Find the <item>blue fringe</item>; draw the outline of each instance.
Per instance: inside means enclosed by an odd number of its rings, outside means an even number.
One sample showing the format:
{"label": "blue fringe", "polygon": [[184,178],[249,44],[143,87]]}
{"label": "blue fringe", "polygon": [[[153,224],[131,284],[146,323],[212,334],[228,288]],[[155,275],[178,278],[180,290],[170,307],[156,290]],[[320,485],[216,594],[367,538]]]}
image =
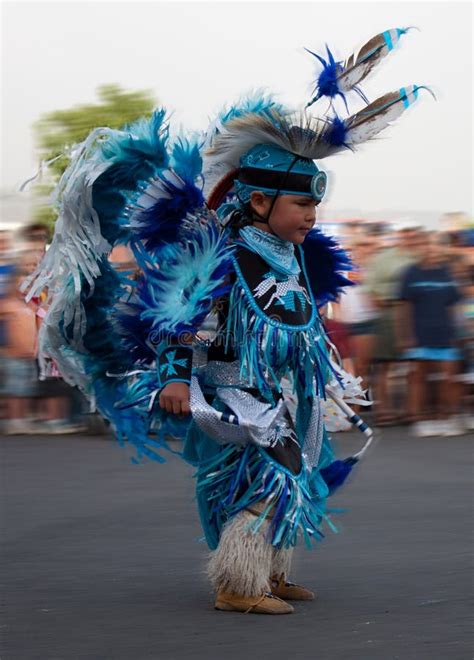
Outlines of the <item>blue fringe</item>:
{"label": "blue fringe", "polygon": [[[241,287],[238,281],[231,291],[226,331],[228,347],[232,339],[241,367],[241,377],[250,383],[256,380],[256,385],[264,396],[269,396],[272,401],[272,389],[281,392],[281,379],[291,373],[296,374],[298,379],[304,384],[304,395],[310,397],[314,395],[325,396],[328,360],[322,334],[323,330],[318,321],[306,330],[304,340],[300,332],[270,324],[266,318],[255,311]],[[316,392],[314,392],[313,381],[316,377]]]}
{"label": "blue fringe", "polygon": [[258,503],[265,503],[265,508],[250,527],[255,534],[268,517],[269,521],[268,540],[274,546],[287,548],[295,545],[300,536],[310,548],[313,541],[321,540],[325,536],[320,530],[321,523],[325,521],[331,529],[335,530],[325,511],[324,502],[311,488],[309,474],[304,468],[299,475],[294,475],[272,459],[262,450],[252,445],[242,448],[228,445],[215,457],[201,465],[196,474],[198,499],[206,501],[208,520],[203,522],[205,527],[215,531],[213,545],[218,538],[220,530],[227,519]]}
{"label": "blue fringe", "polygon": [[175,454],[181,455],[171,448],[167,441],[167,436],[184,437],[190,422],[190,418],[179,419],[160,410],[156,412],[160,418],[160,423],[156,429],[149,413],[139,407],[133,407],[126,409],[117,408],[116,400],[127,395],[127,381],[103,377],[94,380],[94,390],[97,406],[102,415],[109,420],[113,427],[118,441],[122,446],[126,443],[135,449],[135,456],[131,457],[132,462],[137,464],[147,459],[160,463],[167,462],[160,452],[164,451]]}

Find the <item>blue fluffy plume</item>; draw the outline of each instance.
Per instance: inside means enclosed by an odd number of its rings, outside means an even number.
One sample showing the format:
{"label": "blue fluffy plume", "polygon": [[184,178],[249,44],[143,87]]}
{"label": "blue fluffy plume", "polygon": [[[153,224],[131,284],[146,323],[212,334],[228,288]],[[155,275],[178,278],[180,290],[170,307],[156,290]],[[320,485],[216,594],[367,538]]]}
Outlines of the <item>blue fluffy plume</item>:
{"label": "blue fluffy plume", "polygon": [[110,166],[98,177],[93,186],[92,193],[93,206],[99,217],[102,234],[111,245],[128,242],[130,236],[123,213],[127,200],[127,194],[135,191],[140,181],[148,178],[159,168],[165,167],[169,160],[167,152],[168,126],[164,125],[165,110],[158,110],[149,119],[143,118],[121,131],[114,131],[100,146],[103,158],[110,162]]}
{"label": "blue fluffy plume", "polygon": [[173,146],[170,163],[175,172],[186,182],[193,182],[201,175],[202,167],[202,159],[200,150],[200,146],[197,141],[191,141],[180,137]]}
{"label": "blue fluffy plume", "polygon": [[314,91],[315,95],[307,105],[308,107],[323,96],[327,96],[333,98],[338,95],[342,98],[348,111],[347,103],[345,96],[338,86],[338,77],[342,70],[342,63],[335,60],[333,55],[328,46],[326,45],[327,57],[329,58],[326,60],[321,56],[306,48],[304,49],[315,57],[319,61],[323,68],[316,81]]}
{"label": "blue fluffy plume", "polygon": [[346,252],[339,246],[335,239],[322,233],[319,229],[313,229],[307,236],[303,244],[303,248],[308,279],[313,294],[319,306],[335,300],[345,286],[349,286],[353,284],[343,273],[352,270],[352,263]]}
{"label": "blue fluffy plume", "polygon": [[123,303],[117,313],[116,318],[126,350],[136,359],[148,364],[155,358],[154,349],[164,340],[169,337],[178,337],[183,333],[195,334],[210,311],[214,301],[229,290],[228,275],[232,271],[231,250],[228,245],[226,236],[221,233],[209,218],[207,224],[199,225],[194,229],[191,240],[185,240],[168,246],[166,252],[160,253],[158,269],[153,257],[149,255],[142,265],[144,272],[135,290],[133,298],[127,303]]}
{"label": "blue fluffy plume", "polygon": [[144,193],[148,196],[156,196],[156,200],[152,206],[137,211],[133,217],[132,226],[134,240],[143,242],[147,251],[152,252],[165,244],[176,242],[179,237],[183,222],[189,214],[204,206],[204,199],[202,191],[190,179],[172,181],[169,173],[163,172],[158,175]]}
{"label": "blue fluffy plume", "polygon": [[329,120],[323,132],[322,139],[334,146],[345,146],[348,148],[352,148],[347,142],[347,129],[345,121],[337,116],[335,116]]}
{"label": "blue fluffy plume", "polygon": [[105,257],[100,264],[101,274],[96,278],[93,293],[89,296],[89,287],[85,282],[81,297],[87,321],[86,330],[82,341],[87,352],[86,359],[89,373],[92,377],[104,375],[109,371],[122,371],[129,363],[129,356],[122,348],[118,337],[113,326],[112,317],[114,305],[125,293],[125,282],[123,277],[112,267]]}
{"label": "blue fluffy plume", "polygon": [[351,457],[344,460],[337,460],[333,462],[325,468],[321,469],[320,473],[329,489],[329,494],[332,495],[339,487],[343,485],[350,474],[353,467],[357,462],[356,458]]}
{"label": "blue fluffy plume", "polygon": [[274,113],[283,116],[289,114],[289,109],[275,100],[273,96],[266,93],[261,89],[242,97],[235,103],[222,109],[211,123],[207,131],[205,138],[205,143],[206,147],[212,146],[213,141],[221,132],[229,122],[250,115],[258,115],[273,120]]}
{"label": "blue fluffy plume", "polygon": [[163,168],[167,166],[169,159],[167,148],[169,129],[165,121],[165,109],[160,109],[155,111],[150,118],[142,118],[122,130],[117,132],[107,140],[102,143],[102,149],[104,157],[114,163],[126,163],[130,169],[141,168],[145,160],[156,168]]}

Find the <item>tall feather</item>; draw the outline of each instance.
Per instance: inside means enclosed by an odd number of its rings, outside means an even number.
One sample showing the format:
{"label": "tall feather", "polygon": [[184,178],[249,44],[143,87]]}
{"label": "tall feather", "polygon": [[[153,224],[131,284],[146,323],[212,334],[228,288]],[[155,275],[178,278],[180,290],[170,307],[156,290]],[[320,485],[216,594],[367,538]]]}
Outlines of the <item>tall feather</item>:
{"label": "tall feather", "polygon": [[102,235],[113,245],[119,242],[126,243],[130,238],[127,219],[123,214],[129,193],[134,193],[142,180],[146,180],[158,170],[167,167],[169,160],[167,146],[169,129],[165,121],[165,110],[161,109],[154,112],[150,118],[143,118],[122,130],[113,132],[108,140],[101,145],[103,157],[108,164],[107,168],[94,184],[92,201],[94,208],[99,216]]}
{"label": "tall feather", "polygon": [[399,117],[417,100],[419,90],[425,89],[434,97],[433,93],[428,87],[411,85],[384,95],[357,113],[344,120],[337,117],[327,122],[326,127],[320,138],[319,158],[330,156],[347,148],[353,149],[357,145],[372,139]]}
{"label": "tall feather", "polygon": [[356,87],[362,80],[366,78],[373,69],[377,65],[393,50],[403,35],[413,28],[410,27],[406,28],[396,28],[385,31],[371,38],[360,50],[357,55],[353,52],[345,62],[338,77],[338,87],[343,92],[347,92],[354,88],[357,91]]}
{"label": "tall feather", "polygon": [[[142,118],[131,124],[120,131],[114,131],[110,137],[102,146],[103,156],[111,163],[122,163],[126,165],[132,179],[135,169],[143,167],[144,162],[148,162],[156,168],[166,167],[169,159],[167,149],[169,130],[168,125],[165,121],[167,112],[163,109],[157,109],[150,118]],[[127,182],[128,178],[125,169],[122,174]]]}
{"label": "tall feather", "polygon": [[358,144],[372,138],[403,114],[417,99],[419,90],[426,89],[434,98],[434,95],[428,87],[413,85],[409,85],[398,90],[384,95],[359,112],[349,118],[346,123],[348,128],[349,137],[348,144]]}
{"label": "tall feather", "polygon": [[332,99],[339,95],[343,100],[348,110],[345,94],[350,91],[355,91],[368,103],[366,96],[357,85],[366,78],[375,66],[379,64],[386,55],[394,49],[400,38],[412,28],[394,28],[383,32],[373,37],[356,53],[351,54],[344,62],[335,60],[333,55],[326,45],[328,60],[306,48],[306,50],[316,58],[323,67],[316,80],[314,97],[308,102],[307,108],[324,96]]}

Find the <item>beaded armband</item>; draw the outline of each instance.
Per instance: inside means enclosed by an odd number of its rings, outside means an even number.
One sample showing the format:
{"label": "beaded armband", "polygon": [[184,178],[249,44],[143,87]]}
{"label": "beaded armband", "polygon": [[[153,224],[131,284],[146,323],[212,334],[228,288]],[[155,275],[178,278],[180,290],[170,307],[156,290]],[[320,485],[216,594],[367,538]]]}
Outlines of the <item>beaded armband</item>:
{"label": "beaded armband", "polygon": [[191,346],[175,345],[169,345],[160,354],[157,360],[157,369],[161,388],[172,382],[182,382],[190,384],[191,380],[193,353]]}

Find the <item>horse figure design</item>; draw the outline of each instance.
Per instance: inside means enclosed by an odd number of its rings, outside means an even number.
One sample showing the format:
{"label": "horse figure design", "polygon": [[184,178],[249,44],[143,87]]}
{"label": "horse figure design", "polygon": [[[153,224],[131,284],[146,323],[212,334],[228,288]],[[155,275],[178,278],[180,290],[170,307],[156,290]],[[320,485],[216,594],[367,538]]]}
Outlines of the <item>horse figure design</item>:
{"label": "horse figure design", "polygon": [[291,275],[283,281],[278,281],[274,275],[268,274],[253,290],[256,298],[261,298],[274,288],[275,290],[266,304],[263,309],[267,310],[276,300],[276,304],[281,304],[287,309],[295,310],[295,302],[294,298],[297,297],[304,310],[306,303],[310,302],[309,296],[305,288],[300,285],[297,276]]}

